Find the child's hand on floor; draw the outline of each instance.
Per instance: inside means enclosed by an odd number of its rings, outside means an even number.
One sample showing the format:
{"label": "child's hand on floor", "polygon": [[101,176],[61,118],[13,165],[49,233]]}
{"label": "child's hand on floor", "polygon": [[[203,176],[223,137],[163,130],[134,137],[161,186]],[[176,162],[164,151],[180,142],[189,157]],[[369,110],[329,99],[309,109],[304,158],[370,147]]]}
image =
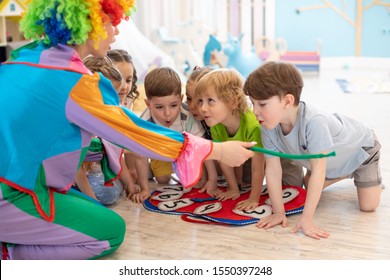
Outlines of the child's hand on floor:
{"label": "child's hand on floor", "polygon": [[199,190],[199,193],[202,193],[206,191],[206,193],[213,197],[217,197],[216,196],[221,193],[218,189],[215,181],[209,181],[211,180],[207,181],[205,185]]}
{"label": "child's hand on floor", "polygon": [[215,197],[220,201],[225,201],[229,199],[235,200],[239,198],[240,196],[239,190],[237,189],[238,190],[233,189],[235,190],[228,190],[225,192],[221,192]]}
{"label": "child's hand on floor", "polygon": [[249,199],[241,201],[236,204],[235,209],[240,210],[252,210],[258,207],[258,201],[254,200],[253,200],[249,198]]}
{"label": "child's hand on floor", "polygon": [[139,191],[139,192],[132,195],[131,200],[132,202],[137,203],[142,203],[150,197],[151,195],[150,189],[146,189]]}

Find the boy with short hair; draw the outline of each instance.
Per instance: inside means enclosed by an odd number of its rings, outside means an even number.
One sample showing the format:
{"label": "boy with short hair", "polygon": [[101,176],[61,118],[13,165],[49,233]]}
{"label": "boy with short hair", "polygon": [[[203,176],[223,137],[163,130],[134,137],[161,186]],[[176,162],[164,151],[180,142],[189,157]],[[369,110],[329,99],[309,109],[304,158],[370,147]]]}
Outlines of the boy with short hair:
{"label": "boy with short hair", "polygon": [[[253,103],[253,109],[262,129],[262,141],[265,148],[278,152],[298,154],[336,152],[336,157],[296,161],[308,170],[304,180],[307,191],[307,196],[303,213],[292,231],[294,233],[301,229],[306,235],[316,239],[327,238],[329,233],[314,225],[314,216],[323,188],[340,180],[353,177],[357,190],[359,206],[361,211],[373,211],[378,207],[380,200],[382,178],[380,174],[379,162],[381,146],[373,131],[359,122],[339,114],[331,114],[319,111],[299,99],[304,84],[300,73],[293,64],[282,62],[267,62],[250,74],[245,83],[244,90]],[[280,162],[280,158],[266,154],[266,177],[269,194],[272,202],[273,214],[258,222],[257,227],[266,229],[279,224],[286,228],[287,224],[282,198],[281,178],[282,174]]]}
{"label": "boy with short hair", "polygon": [[[189,110],[186,104],[182,103],[183,96],[181,92],[182,88],[182,84],[179,76],[174,70],[168,67],[161,67],[153,70],[147,74],[144,81],[145,93],[146,97],[145,102],[147,107],[140,117],[158,125],[166,127],[179,132],[185,131],[193,135],[199,136],[203,136],[205,132],[200,122],[195,120]],[[167,162],[155,159],[151,159],[150,164],[153,174],[157,182],[161,184],[165,184],[169,183],[172,174],[174,173],[171,162]],[[133,201],[139,203],[144,201],[150,196],[150,192],[149,188],[143,188],[140,193],[133,195]],[[148,162],[147,158],[137,158],[138,161],[143,161],[143,165],[148,169]],[[145,178],[140,178],[140,180],[145,180]]]}

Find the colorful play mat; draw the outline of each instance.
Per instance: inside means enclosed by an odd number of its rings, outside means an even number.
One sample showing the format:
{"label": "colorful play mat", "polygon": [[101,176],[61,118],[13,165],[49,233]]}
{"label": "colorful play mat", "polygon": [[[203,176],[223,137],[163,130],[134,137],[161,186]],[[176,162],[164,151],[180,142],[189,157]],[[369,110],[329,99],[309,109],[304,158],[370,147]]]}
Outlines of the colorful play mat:
{"label": "colorful play mat", "polygon": [[[241,226],[255,223],[272,213],[272,209],[266,186],[263,186],[261,197],[259,201],[259,205],[256,209],[248,211],[236,210],[235,205],[242,200],[248,199],[250,192],[250,185],[240,189],[241,196],[236,200],[219,201],[206,193],[199,193],[199,189],[194,188],[189,191],[183,190],[182,185],[170,185],[157,188],[152,194],[150,198],[143,204],[146,209],[154,212],[163,214],[180,215],[183,221],[206,224],[213,224],[237,226]],[[287,216],[302,212],[306,196],[306,190],[300,187],[290,186],[283,186],[283,199]],[[227,187],[222,185],[217,187],[223,191]]]}

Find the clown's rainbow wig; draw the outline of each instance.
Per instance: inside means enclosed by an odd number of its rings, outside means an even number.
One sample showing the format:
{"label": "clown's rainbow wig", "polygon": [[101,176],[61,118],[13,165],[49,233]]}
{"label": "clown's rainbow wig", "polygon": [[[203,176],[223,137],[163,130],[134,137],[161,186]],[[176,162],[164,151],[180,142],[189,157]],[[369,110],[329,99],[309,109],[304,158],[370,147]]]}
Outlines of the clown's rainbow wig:
{"label": "clown's rainbow wig", "polygon": [[96,49],[99,41],[108,38],[104,26],[107,22],[111,21],[114,26],[118,25],[122,19],[128,19],[132,11],[135,10],[135,0],[27,0],[28,7],[27,10],[23,15],[20,23],[21,29],[24,33],[25,38],[29,39],[38,40],[43,39],[44,43],[51,46],[59,44],[66,44],[80,45],[85,43],[88,38],[94,41]]}

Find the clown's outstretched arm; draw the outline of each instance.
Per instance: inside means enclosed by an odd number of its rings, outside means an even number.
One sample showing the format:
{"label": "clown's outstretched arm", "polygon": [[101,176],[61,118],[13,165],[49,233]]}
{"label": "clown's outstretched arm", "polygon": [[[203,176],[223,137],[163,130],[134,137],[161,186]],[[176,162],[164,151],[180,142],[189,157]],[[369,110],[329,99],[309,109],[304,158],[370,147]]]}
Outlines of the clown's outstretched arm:
{"label": "clown's outstretched arm", "polygon": [[83,75],[71,91],[66,107],[66,115],[69,120],[84,129],[123,148],[129,149],[144,156],[165,161],[173,161],[176,172],[184,186],[189,187],[197,183],[200,177],[203,162],[206,158],[218,160],[232,166],[238,166],[255,154],[251,151],[245,149],[254,145],[253,143],[235,142],[215,143],[187,133],[182,134],[141,119],[125,108],[117,105],[118,101],[117,94],[108,81],[96,75]]}

